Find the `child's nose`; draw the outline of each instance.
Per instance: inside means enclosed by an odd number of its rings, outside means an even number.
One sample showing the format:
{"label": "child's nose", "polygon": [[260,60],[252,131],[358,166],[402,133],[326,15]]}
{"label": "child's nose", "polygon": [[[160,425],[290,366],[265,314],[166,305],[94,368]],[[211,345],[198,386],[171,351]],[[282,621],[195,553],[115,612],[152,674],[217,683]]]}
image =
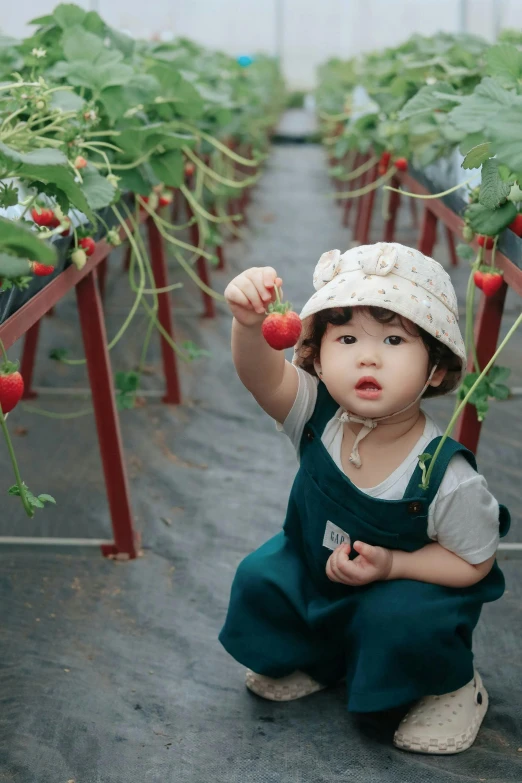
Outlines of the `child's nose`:
{"label": "child's nose", "polygon": [[380,366],[380,359],[377,352],[371,351],[366,351],[360,354],[359,358],[358,363],[360,367],[374,366],[376,367]]}

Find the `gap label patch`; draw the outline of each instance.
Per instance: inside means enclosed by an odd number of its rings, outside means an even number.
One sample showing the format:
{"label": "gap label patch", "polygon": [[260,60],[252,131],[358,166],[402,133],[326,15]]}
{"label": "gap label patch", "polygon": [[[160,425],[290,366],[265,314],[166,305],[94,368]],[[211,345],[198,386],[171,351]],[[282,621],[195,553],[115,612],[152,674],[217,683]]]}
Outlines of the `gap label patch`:
{"label": "gap label patch", "polygon": [[330,521],[328,519],[326,526],[323,541],[323,546],[333,551],[341,544],[346,543],[351,543],[349,534],[348,534],[339,527],[335,525]]}

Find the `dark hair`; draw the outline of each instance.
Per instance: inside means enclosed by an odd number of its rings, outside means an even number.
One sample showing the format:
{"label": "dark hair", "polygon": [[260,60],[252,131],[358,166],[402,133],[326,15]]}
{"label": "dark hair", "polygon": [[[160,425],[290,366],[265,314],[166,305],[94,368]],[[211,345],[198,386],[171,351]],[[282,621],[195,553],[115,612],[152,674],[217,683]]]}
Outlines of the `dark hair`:
{"label": "dark hair", "polygon": [[[435,364],[447,370],[446,375],[439,387],[428,386],[423,395],[424,398],[439,396],[447,393],[453,389],[461,372],[462,367],[460,358],[441,342],[423,329],[399,314],[384,308],[369,306],[357,307],[357,311],[365,313],[381,324],[399,323],[404,330],[413,336],[420,336],[427,350],[429,359],[429,373]],[[303,340],[300,356],[302,369],[315,376],[314,360],[319,358],[321,343],[329,324],[336,326],[341,326],[350,322],[353,316],[353,307],[340,307],[321,310],[312,317],[312,325],[308,337]]]}

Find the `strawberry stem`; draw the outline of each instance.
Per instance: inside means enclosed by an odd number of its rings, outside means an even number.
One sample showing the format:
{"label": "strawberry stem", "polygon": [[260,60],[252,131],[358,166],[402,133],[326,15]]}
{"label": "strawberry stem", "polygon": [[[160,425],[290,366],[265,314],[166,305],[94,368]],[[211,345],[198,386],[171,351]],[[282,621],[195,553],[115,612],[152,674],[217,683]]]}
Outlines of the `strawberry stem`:
{"label": "strawberry stem", "polygon": [[18,487],[24,508],[28,516],[32,518],[34,515],[34,511],[26,496],[25,489],[20,473],[12,444],[2,408],[0,403],[0,426],[2,429],[15,475],[16,482]]}

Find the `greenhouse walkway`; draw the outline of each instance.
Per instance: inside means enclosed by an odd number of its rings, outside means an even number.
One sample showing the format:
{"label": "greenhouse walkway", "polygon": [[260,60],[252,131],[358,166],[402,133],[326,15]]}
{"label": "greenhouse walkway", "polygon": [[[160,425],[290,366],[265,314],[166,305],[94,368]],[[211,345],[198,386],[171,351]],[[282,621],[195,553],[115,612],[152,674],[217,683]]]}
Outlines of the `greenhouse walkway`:
{"label": "greenhouse walkway", "polygon": [[[143,534],[144,557],[122,565],[103,559],[97,549],[0,548],[0,604],[2,608],[0,706],[0,781],[12,783],[310,783],[445,783],[449,780],[507,783],[522,780],[521,641],[522,560],[503,561],[508,591],[500,603],[486,607],[476,634],[477,663],[490,693],[491,706],[473,750],[456,757],[415,756],[393,748],[390,740],[398,715],[362,718],[346,713],[342,686],[287,705],[264,702],[245,690],[243,669],[218,645],[217,636],[224,619],[233,575],[240,559],[280,529],[296,464],[292,447],[256,405],[235,376],[229,349],[230,316],[221,304],[216,321],[201,321],[198,293],[187,284],[180,308],[173,293],[177,335],[211,351],[211,357],[182,370],[184,403],[178,410],[161,405],[152,392],[161,389],[159,346],[155,340],[145,385],[152,391],[146,405],[121,417],[137,525]],[[221,292],[233,274],[251,265],[274,265],[284,278],[285,294],[298,309],[310,295],[313,266],[323,250],[348,247],[349,233],[340,227],[339,208],[323,196],[331,191],[320,147],[289,144],[274,149],[249,211],[251,228],[244,241],[227,246],[228,271],[213,274],[214,287]],[[108,538],[110,526],[92,418],[55,420],[17,411],[16,449],[28,486],[55,495],[58,504],[31,520],[23,518],[15,501],[4,496],[0,535]],[[519,397],[494,407],[483,431],[479,461],[494,493],[513,510],[512,541],[522,541],[522,502],[520,498],[522,408]],[[44,358],[51,347],[62,346],[79,355],[81,344],[73,298],[59,307],[58,318],[46,320],[36,372],[36,385],[47,390],[34,405],[67,413],[86,407],[84,399],[53,395],[53,389],[85,387],[81,369],[58,366]],[[109,271],[107,310],[108,333],[113,335],[124,317],[125,291],[117,258]],[[141,347],[136,333],[113,353],[113,368],[129,369],[136,363]],[[397,240],[415,243],[408,210],[403,210]],[[444,424],[454,401],[432,402],[428,409]],[[506,363],[520,371],[521,340],[512,345]],[[458,269],[454,280],[461,292],[467,271]],[[508,300],[506,328],[519,303]],[[9,465],[2,451],[3,476]]]}

